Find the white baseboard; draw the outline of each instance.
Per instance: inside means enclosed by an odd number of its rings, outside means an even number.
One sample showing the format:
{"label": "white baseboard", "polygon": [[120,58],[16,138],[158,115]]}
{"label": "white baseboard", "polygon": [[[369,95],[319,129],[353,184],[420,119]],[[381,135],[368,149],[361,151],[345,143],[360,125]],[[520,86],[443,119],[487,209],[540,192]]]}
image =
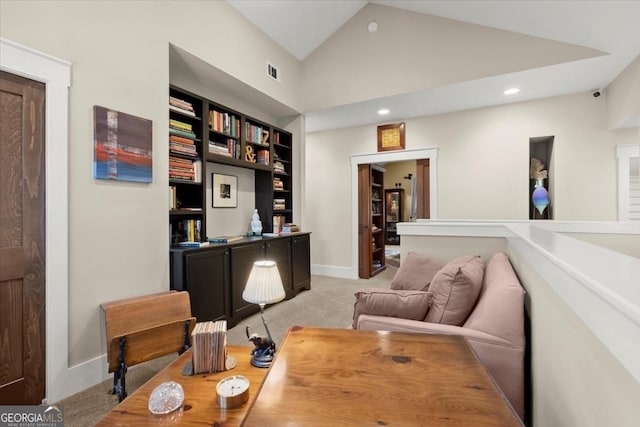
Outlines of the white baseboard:
{"label": "white baseboard", "polygon": [[62,380],[65,385],[62,391],[63,395],[55,397],[57,401],[82,391],[112,377],[112,374],[108,374],[107,358],[106,354],[104,354],[69,368],[65,374],[65,378]]}
{"label": "white baseboard", "polygon": [[311,265],[311,274],[325,276],[341,278],[348,279],[358,279],[357,271],[349,267],[334,266],[316,265]]}

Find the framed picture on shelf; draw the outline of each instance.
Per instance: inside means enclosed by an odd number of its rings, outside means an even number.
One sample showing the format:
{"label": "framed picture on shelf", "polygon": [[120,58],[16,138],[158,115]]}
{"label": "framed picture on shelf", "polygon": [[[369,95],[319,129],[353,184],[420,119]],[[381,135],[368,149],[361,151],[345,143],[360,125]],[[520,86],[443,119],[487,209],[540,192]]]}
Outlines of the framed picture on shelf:
{"label": "framed picture on shelf", "polygon": [[397,150],[401,150],[405,149],[405,122],[399,123],[377,126],[377,134],[378,152]]}
{"label": "framed picture on shelf", "polygon": [[212,173],[212,206],[215,208],[233,208],[237,207],[237,176]]}

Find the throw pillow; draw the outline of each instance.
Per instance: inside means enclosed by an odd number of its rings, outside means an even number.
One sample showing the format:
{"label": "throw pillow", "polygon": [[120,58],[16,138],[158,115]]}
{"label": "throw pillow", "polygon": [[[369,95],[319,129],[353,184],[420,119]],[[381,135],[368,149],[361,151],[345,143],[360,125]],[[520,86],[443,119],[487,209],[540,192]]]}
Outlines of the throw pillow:
{"label": "throw pillow", "polygon": [[429,290],[433,295],[433,301],[432,306],[426,316],[425,321],[430,322],[461,326],[470,314],[474,307],[482,287],[484,272],[484,266],[479,257],[465,256],[453,260],[446,264],[433,278]]}
{"label": "throw pillow", "polygon": [[427,291],[432,280],[435,275],[445,264],[439,262],[419,254],[410,251],[407,256],[398,269],[393,279],[390,288],[396,290],[414,290]]}
{"label": "throw pillow", "polygon": [[355,292],[356,301],[354,307],[353,328],[357,328],[357,319],[362,314],[368,314],[401,318],[422,321],[425,317],[431,303],[432,296],[429,292],[406,290],[395,290],[380,288],[365,288]]}

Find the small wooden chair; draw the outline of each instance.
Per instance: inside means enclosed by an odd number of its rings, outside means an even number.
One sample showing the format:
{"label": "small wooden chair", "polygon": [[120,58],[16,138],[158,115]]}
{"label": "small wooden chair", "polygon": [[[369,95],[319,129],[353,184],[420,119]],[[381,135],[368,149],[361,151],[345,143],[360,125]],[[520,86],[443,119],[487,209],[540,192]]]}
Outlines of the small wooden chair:
{"label": "small wooden chair", "polygon": [[126,388],[125,375],[128,367],[175,352],[182,353],[190,347],[190,337],[196,323],[196,318],[191,315],[190,301],[188,292],[171,291],[104,303],[101,306],[105,315],[108,365],[109,373],[114,372],[114,384],[113,391],[121,402],[127,395]]}

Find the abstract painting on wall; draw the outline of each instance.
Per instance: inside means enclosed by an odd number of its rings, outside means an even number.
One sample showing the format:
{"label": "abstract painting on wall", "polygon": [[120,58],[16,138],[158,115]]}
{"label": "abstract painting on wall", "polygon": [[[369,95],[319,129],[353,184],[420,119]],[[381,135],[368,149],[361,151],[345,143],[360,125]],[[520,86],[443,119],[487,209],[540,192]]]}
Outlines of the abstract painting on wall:
{"label": "abstract painting on wall", "polygon": [[145,183],[152,183],[152,121],[94,105],[94,178],[99,179],[129,181]]}

